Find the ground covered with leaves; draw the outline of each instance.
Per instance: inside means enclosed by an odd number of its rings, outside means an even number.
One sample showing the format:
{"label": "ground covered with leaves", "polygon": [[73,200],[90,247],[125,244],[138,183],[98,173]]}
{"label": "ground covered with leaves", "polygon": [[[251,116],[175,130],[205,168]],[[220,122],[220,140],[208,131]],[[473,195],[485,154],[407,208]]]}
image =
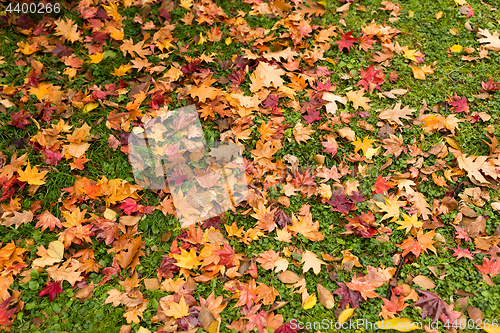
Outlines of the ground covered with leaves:
{"label": "ground covered with leaves", "polygon": [[[379,1],[246,0],[242,1],[178,0],[60,1],[60,13],[40,14],[23,13],[22,2],[2,3],[0,10],[0,225],[0,323],[2,330],[17,332],[298,332],[303,328],[313,331],[372,331],[371,324],[386,330],[439,332],[472,331],[500,332],[500,190],[500,147],[498,143],[500,104],[499,12],[491,0]],[[243,150],[243,171],[249,179],[247,197],[234,209],[197,224],[182,223],[177,212],[196,212],[215,205],[188,194],[176,202],[169,190],[146,189],[133,178],[129,134],[165,111],[195,105],[207,144],[236,142]],[[161,142],[168,131],[156,131],[154,140]]]}

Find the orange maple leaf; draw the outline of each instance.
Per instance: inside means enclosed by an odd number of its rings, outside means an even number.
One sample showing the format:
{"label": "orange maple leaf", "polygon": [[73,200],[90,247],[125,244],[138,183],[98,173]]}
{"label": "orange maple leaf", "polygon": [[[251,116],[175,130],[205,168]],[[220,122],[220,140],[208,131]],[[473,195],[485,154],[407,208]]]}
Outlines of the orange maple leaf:
{"label": "orange maple leaf", "polygon": [[432,244],[436,243],[433,239],[435,235],[435,229],[425,234],[421,234],[417,236],[417,240],[411,237],[405,240],[402,244],[397,246],[404,250],[402,254],[404,256],[411,252],[417,257],[423,252],[427,252],[427,248],[435,253],[436,253],[436,249]]}
{"label": "orange maple leaf", "polygon": [[23,172],[20,168],[18,171],[19,176],[18,180],[21,181],[26,182],[31,185],[41,185],[45,184],[44,177],[49,171],[45,171],[39,172],[37,168],[38,167],[35,167],[31,168],[29,161],[26,168]]}

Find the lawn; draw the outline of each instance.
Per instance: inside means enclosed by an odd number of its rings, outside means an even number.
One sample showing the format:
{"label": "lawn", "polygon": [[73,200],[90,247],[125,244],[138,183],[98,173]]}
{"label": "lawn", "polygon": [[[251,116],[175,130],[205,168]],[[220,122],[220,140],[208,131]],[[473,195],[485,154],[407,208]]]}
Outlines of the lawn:
{"label": "lawn", "polygon": [[376,0],[199,0],[47,1],[1,2],[0,15],[0,330],[14,332],[277,332],[471,332],[500,332],[500,146],[496,137],[500,132],[500,7],[491,0],[380,1]]}

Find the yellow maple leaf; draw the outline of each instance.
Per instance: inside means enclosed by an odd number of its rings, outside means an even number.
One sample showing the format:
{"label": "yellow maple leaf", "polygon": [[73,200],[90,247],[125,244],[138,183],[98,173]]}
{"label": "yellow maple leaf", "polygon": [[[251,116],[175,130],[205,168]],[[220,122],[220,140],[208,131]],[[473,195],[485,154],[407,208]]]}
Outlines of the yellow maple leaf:
{"label": "yellow maple leaf", "polygon": [[43,101],[44,97],[50,94],[50,90],[48,89],[52,86],[51,85],[46,83],[40,82],[36,88],[34,87],[33,87],[29,89],[29,93],[35,95],[38,99],[39,101]]}
{"label": "yellow maple leaf", "polygon": [[34,53],[40,50],[38,47],[37,43],[30,44],[26,42],[18,42],[17,44],[19,48],[18,51],[26,55],[29,55]]}
{"label": "yellow maple leaf", "polygon": [[453,45],[450,49],[451,51],[456,53],[461,52],[463,48],[462,46],[457,44],[458,45]]}
{"label": "yellow maple leaf", "polygon": [[114,73],[113,71],[112,75],[120,77],[126,74],[126,72],[132,68],[132,66],[130,65],[126,65],[122,64],[119,68],[115,68]]}
{"label": "yellow maple leaf", "polygon": [[192,0],[181,0],[180,2],[180,6],[188,10],[193,6],[193,4]]}
{"label": "yellow maple leaf", "polygon": [[94,55],[90,55],[89,53],[90,60],[91,58],[90,63],[98,64],[99,63],[104,59],[104,53],[96,52]]}
{"label": "yellow maple leaf", "polygon": [[228,237],[234,237],[241,238],[243,235],[244,227],[242,227],[238,228],[236,222],[232,222],[234,223],[231,225],[224,224],[226,230],[228,233]]}
{"label": "yellow maple leaf", "polygon": [[172,255],[177,261],[178,262],[174,264],[179,267],[187,269],[193,269],[199,266],[200,262],[197,257],[196,252],[192,247],[189,252],[181,248],[181,254],[172,254]]}
{"label": "yellow maple leaf", "polygon": [[376,141],[374,140],[368,139],[367,135],[363,140],[364,141],[360,141],[360,139],[355,140],[357,141],[351,142],[355,147],[355,153],[359,151],[361,149],[366,156],[367,151],[372,148],[371,144]]}
{"label": "yellow maple leaf", "polygon": [[423,222],[417,220],[418,218],[417,214],[410,216],[403,214],[403,217],[404,221],[399,221],[401,220],[395,221],[395,222],[400,225],[396,230],[406,229],[406,233],[408,233],[411,229],[413,226],[416,230],[422,228],[423,224]]}
{"label": "yellow maple leaf", "polygon": [[383,199],[385,200],[385,204],[379,201],[375,201],[376,205],[383,211],[386,213],[382,218],[382,220],[393,217],[392,218],[390,222],[395,222],[399,217],[400,213],[399,209],[401,204],[405,204],[403,203],[405,202],[397,201],[397,197],[393,199]]}
{"label": "yellow maple leaf", "polygon": [[356,110],[361,106],[365,111],[370,109],[371,108],[367,103],[372,101],[368,98],[363,96],[365,92],[364,88],[363,88],[358,91],[349,91],[346,95],[348,100],[352,102],[355,109]]}
{"label": "yellow maple leaf", "polygon": [[31,168],[29,161],[26,168],[23,172],[20,168],[18,171],[19,176],[18,180],[26,182],[31,185],[41,185],[45,184],[44,177],[48,172],[49,171],[45,171],[39,172],[37,168],[38,167],[35,167]]}
{"label": "yellow maple leaf", "polygon": [[181,296],[179,303],[173,302],[168,302],[169,309],[164,312],[168,316],[173,317],[176,319],[178,319],[189,315],[189,308],[185,301],[185,300],[184,296]]}

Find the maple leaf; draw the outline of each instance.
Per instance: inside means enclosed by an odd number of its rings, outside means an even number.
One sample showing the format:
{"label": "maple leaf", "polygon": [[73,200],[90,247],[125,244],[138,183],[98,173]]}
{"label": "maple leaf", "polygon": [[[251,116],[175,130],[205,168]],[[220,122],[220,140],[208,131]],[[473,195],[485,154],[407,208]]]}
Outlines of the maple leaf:
{"label": "maple leaf", "polygon": [[18,173],[19,175],[18,180],[21,181],[26,182],[31,185],[41,185],[45,184],[44,178],[48,171],[45,171],[39,172],[37,167],[35,167],[31,168],[29,161],[26,168],[23,172],[21,169],[18,169]]}
{"label": "maple leaf", "polygon": [[335,41],[336,44],[338,44],[339,51],[341,51],[345,48],[347,48],[349,53],[350,51],[350,47],[353,46],[354,42],[358,41],[359,40],[351,36],[354,31],[351,31],[344,34],[342,33],[340,34],[341,40],[339,41]]}
{"label": "maple leaf", "polygon": [[371,108],[367,103],[372,101],[368,98],[363,96],[365,92],[365,91],[364,87],[358,91],[352,91],[354,90],[349,91],[346,95],[348,100],[352,102],[353,102],[353,107],[354,107],[356,111],[360,106],[366,111],[370,109]]}
{"label": "maple leaf", "polygon": [[453,250],[454,254],[451,256],[456,257],[457,257],[457,261],[461,258],[467,258],[471,260],[474,260],[474,257],[473,257],[471,252],[467,249],[465,249],[465,250],[458,247],[456,248],[450,248],[448,249]]}
{"label": "maple leaf", "polygon": [[395,54],[391,51],[387,49],[382,52],[378,51],[374,52],[377,54],[372,56],[374,57],[371,59],[369,59],[373,62],[376,62],[380,63],[384,61],[393,57],[394,55]]}
{"label": "maple leaf", "polygon": [[291,326],[296,324],[292,324],[292,322],[291,321],[285,324],[284,324],[275,330],[275,333],[296,333],[297,331],[296,329],[292,328],[293,327]]}
{"label": "maple leaf", "polygon": [[15,308],[8,310],[7,309],[10,303],[13,299],[12,297],[7,297],[0,305],[0,325],[4,326],[4,328],[7,328],[13,325],[13,323],[11,320],[12,315],[17,311],[17,308]]}
{"label": "maple leaf", "polygon": [[379,118],[383,120],[388,120],[392,122],[396,123],[399,125],[403,125],[403,124],[400,119],[400,118],[405,119],[412,119],[408,116],[413,115],[411,114],[417,110],[411,109],[407,106],[405,106],[402,110],[401,107],[401,101],[397,101],[399,102],[393,107],[395,108],[389,108],[384,110],[379,114]]}
{"label": "maple leaf", "polygon": [[481,84],[483,91],[488,92],[500,91],[500,82],[495,82],[493,79],[493,77],[490,77],[487,82],[481,81]]}
{"label": "maple leaf", "polygon": [[238,294],[235,296],[239,295],[239,299],[235,306],[237,307],[245,305],[248,307],[246,308],[251,308],[252,304],[257,301],[257,297],[256,292],[257,288],[256,284],[255,279],[250,279],[249,284],[241,283],[240,288],[236,289],[239,290]]}
{"label": "maple leaf", "polygon": [[360,50],[362,49],[366,52],[368,52],[369,49],[373,49],[375,48],[371,45],[376,42],[374,41],[376,40],[370,39],[374,36],[372,35],[368,35],[365,33],[363,33],[359,40],[360,44],[359,48]]}
{"label": "maple leaf", "polygon": [[304,141],[304,142],[310,139],[311,139],[310,134],[313,134],[315,131],[308,126],[303,127],[302,123],[298,122],[293,129],[293,134],[296,141],[300,144],[300,142]]}
{"label": "maple leaf", "polygon": [[389,177],[382,177],[382,175],[379,175],[374,185],[375,189],[375,193],[379,194],[383,194],[385,191],[389,190],[392,186],[387,183],[387,179],[388,180],[391,178]]}
{"label": "maple leaf", "polygon": [[375,140],[369,139],[367,135],[362,142],[360,139],[356,139],[356,141],[351,142],[355,147],[354,152],[356,153],[361,149],[365,155],[369,148],[371,148],[371,144],[375,142]]}
{"label": "maple leaf", "polygon": [[66,21],[61,20],[63,19],[59,19],[54,22],[56,25],[56,29],[55,27],[56,32],[55,35],[61,36],[65,39],[69,40],[72,44],[76,41],[77,41],[81,42],[82,40],[81,34],[78,30],[78,26],[73,20],[69,19]]}
{"label": "maple leaf", "polygon": [[464,112],[467,114],[469,114],[469,107],[467,103],[467,100],[464,95],[462,98],[461,98],[457,96],[452,96],[450,101],[449,102],[450,105],[455,107],[454,110],[455,113],[459,113]]}
{"label": "maple leaf", "polygon": [[395,157],[397,157],[403,152],[407,153],[407,149],[403,144],[403,139],[401,135],[398,137],[394,135],[389,133],[389,138],[383,139],[382,142],[384,144],[383,147],[386,151],[383,156],[387,156],[393,153],[394,153]]}
{"label": "maple leaf", "polygon": [[289,228],[290,231],[299,233],[308,239],[312,241],[322,240],[325,236],[319,231],[319,222],[312,222],[312,214],[308,214],[300,218],[300,220],[296,218],[296,216],[292,214],[292,224]]}
{"label": "maple leaf", "polygon": [[20,110],[22,111],[14,112],[12,111],[10,115],[11,119],[8,123],[8,124],[20,129],[26,129],[25,125],[29,125],[32,123],[28,120],[32,115],[32,114],[24,110]]}
{"label": "maple leaf", "polygon": [[475,265],[478,269],[481,272],[485,274],[489,274],[493,276],[500,274],[500,258],[495,258],[489,259],[485,257],[483,257],[483,264],[481,265]]}
{"label": "maple leaf", "polygon": [[354,204],[348,200],[347,196],[343,193],[337,194],[339,193],[335,193],[332,197],[333,198],[329,200],[326,202],[336,208],[332,209],[339,212],[343,214],[347,214],[356,207],[355,206]]}
{"label": "maple leaf", "polygon": [[333,158],[337,152],[338,146],[338,144],[333,136],[329,135],[326,142],[321,142],[321,143],[325,149],[321,152],[325,152],[330,153]]}
{"label": "maple leaf", "polygon": [[353,308],[358,308],[360,302],[364,302],[365,300],[359,291],[355,291],[348,288],[344,283],[336,281],[340,288],[336,289],[333,293],[333,294],[341,296],[340,307],[342,308],[346,308],[349,303]]}
{"label": "maple leaf", "polygon": [[[374,70],[374,65],[372,65],[368,67],[366,71],[361,67],[361,75],[362,79],[357,83],[358,87],[360,85],[364,87],[364,89],[371,92],[373,89],[377,89],[381,90],[380,85],[381,84],[386,81],[385,80],[385,76],[382,70]],[[374,88],[370,89],[370,84],[374,85]]]}
{"label": "maple leaf", "polygon": [[49,296],[51,302],[56,298],[58,293],[64,293],[63,288],[62,290],[61,285],[62,281],[54,281],[56,282],[51,282],[47,284],[47,285],[40,293],[38,297],[40,298],[41,297],[47,295]]}
{"label": "maple leaf", "polygon": [[319,117],[320,111],[318,110],[309,109],[306,115],[303,115],[303,117],[306,121],[306,125],[307,124],[311,123],[317,120],[321,120],[322,118],[320,115]]}
{"label": "maple leaf", "polygon": [[433,240],[435,233],[435,229],[426,234],[421,234],[417,236],[417,240],[411,237],[407,239],[400,245],[396,245],[404,250],[402,254],[404,257],[411,251],[417,258],[423,252],[427,252],[427,248],[435,253],[436,253],[436,250],[432,244],[436,242]]}
{"label": "maple leaf", "polygon": [[468,242],[471,242],[471,240],[468,234],[468,232],[466,228],[461,228],[463,227],[453,225],[456,231],[455,238],[459,239],[463,239]]}
{"label": "maple leaf", "polygon": [[446,316],[455,317],[455,314],[453,310],[453,306],[450,306],[444,301],[435,293],[433,292],[415,289],[422,295],[418,301],[412,305],[422,308],[422,319],[431,316],[433,321],[437,321],[437,319],[441,317],[442,314],[445,314]]}
{"label": "maple leaf", "polygon": [[405,203],[403,202],[397,201],[397,199],[393,199],[385,198],[385,204],[379,201],[375,201],[375,204],[383,211],[387,213],[382,217],[382,220],[393,217],[390,221],[391,222],[395,222],[399,217],[400,213],[399,209],[402,203],[403,204]]}
{"label": "maple leaf", "polygon": [[305,264],[304,265],[302,269],[304,273],[308,271],[308,270],[312,268],[314,273],[317,275],[321,270],[321,264],[326,265],[326,263],[320,259],[318,258],[316,254],[310,251],[306,250],[302,257],[301,263]]}
{"label": "maple leaf", "polygon": [[167,302],[167,303],[169,307],[165,312],[166,315],[178,319],[189,315],[189,307],[186,303],[184,296],[181,296],[181,297],[178,303],[176,302]]}
{"label": "maple leaf", "polygon": [[416,229],[414,230],[421,229],[423,225],[423,221],[417,221],[418,217],[416,214],[411,216],[404,214],[403,213],[403,217],[404,221],[399,221],[401,220],[395,221],[395,222],[401,226],[396,229],[397,230],[405,229],[407,234],[412,228],[412,227]]}
{"label": "maple leaf", "polygon": [[189,252],[182,248],[181,249],[181,253],[179,254],[172,254],[172,257],[177,260],[176,266],[187,269],[193,269],[199,266],[201,262],[197,258],[196,252],[195,249],[191,248]]}

